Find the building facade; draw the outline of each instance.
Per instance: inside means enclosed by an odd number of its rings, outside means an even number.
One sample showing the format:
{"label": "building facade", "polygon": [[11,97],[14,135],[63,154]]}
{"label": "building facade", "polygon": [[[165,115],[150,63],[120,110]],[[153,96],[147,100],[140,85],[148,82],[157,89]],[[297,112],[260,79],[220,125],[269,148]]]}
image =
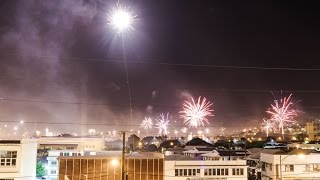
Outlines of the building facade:
{"label": "building facade", "polygon": [[235,158],[227,159],[223,158],[225,157],[220,156],[216,153],[209,153],[203,155],[203,160],[190,160],[190,156],[177,155],[173,155],[174,157],[170,156],[166,157],[165,164],[165,169],[164,171],[166,180],[232,180],[236,179],[239,180],[247,180],[248,178],[247,173],[247,169],[246,160],[240,159],[241,158],[233,159]]}
{"label": "building facade", "polygon": [[48,151],[47,161],[46,168],[47,176],[46,176],[48,180],[57,180],[58,178],[59,171],[58,164],[58,157],[71,157],[84,156],[109,155],[121,155],[121,151],[89,151],[69,150],[50,150],[52,151]]}
{"label": "building facade", "polygon": [[262,180],[290,179],[308,180],[315,179],[320,179],[320,153],[315,152],[312,150],[307,150],[297,149],[287,153],[281,152],[283,153],[261,153],[261,170]]}
{"label": "building facade", "polygon": [[0,180],[19,180],[23,179],[24,180],[34,180],[36,175],[36,164],[37,146],[37,142],[33,140],[0,140]]}
{"label": "building facade", "polygon": [[[78,157],[59,157],[59,180],[80,179],[87,180],[85,179],[104,180],[121,180],[121,156],[80,156]],[[127,179],[134,180],[164,180],[163,168],[164,162],[163,155],[158,153],[145,153],[141,154],[137,153],[133,153],[125,157],[125,172]]]}
{"label": "building facade", "polygon": [[39,148],[39,149],[58,150],[71,150],[90,151],[99,151],[103,150],[105,146],[103,137],[40,137],[42,138],[38,138]]}
{"label": "building facade", "polygon": [[320,140],[320,121],[315,121],[311,122],[307,122],[306,125],[306,131],[308,136],[308,140],[311,141],[316,140]]}

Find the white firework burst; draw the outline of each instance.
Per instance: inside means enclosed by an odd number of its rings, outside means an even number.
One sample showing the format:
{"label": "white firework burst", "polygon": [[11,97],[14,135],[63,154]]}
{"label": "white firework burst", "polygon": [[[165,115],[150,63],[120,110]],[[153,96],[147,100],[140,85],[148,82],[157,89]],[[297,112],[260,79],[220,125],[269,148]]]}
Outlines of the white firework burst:
{"label": "white firework burst", "polygon": [[213,112],[212,114],[213,109],[210,109],[210,108],[213,104],[208,101],[206,101],[206,98],[203,98],[201,102],[201,95],[196,103],[192,97],[191,99],[192,101],[191,102],[187,101],[184,102],[183,106],[183,110],[178,113],[181,113],[180,117],[184,119],[184,122],[189,128],[192,127],[196,128],[200,126],[204,126],[204,122],[208,123],[209,125],[209,119],[208,121],[207,116],[213,116]]}
{"label": "white firework burst", "polygon": [[166,135],[168,132],[168,128],[170,120],[169,119],[169,114],[168,112],[166,116],[162,113],[161,113],[157,120],[155,121],[157,121],[155,125],[156,128],[159,129],[159,135]]}
{"label": "white firework burst", "polygon": [[140,125],[140,127],[146,130],[149,130],[153,128],[153,122],[151,118],[149,117],[145,117],[145,118]]}

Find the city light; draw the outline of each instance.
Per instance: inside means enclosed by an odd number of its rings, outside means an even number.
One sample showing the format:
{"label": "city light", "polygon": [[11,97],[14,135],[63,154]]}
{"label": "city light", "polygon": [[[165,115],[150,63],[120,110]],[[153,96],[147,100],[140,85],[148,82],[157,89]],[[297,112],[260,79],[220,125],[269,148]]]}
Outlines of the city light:
{"label": "city light", "polygon": [[112,158],[111,163],[113,166],[117,166],[119,164],[119,160],[117,159],[113,159]]}

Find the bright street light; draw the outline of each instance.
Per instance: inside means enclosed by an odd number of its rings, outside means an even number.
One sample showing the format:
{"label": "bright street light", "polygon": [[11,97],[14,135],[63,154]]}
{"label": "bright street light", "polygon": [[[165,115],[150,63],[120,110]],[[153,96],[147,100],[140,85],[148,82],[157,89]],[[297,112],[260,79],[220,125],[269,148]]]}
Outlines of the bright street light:
{"label": "bright street light", "polygon": [[112,27],[116,29],[119,33],[121,33],[129,29],[133,29],[132,24],[134,20],[135,16],[129,11],[128,12],[128,8],[124,8],[120,5],[117,5],[117,7],[113,9],[109,16],[109,21]]}
{"label": "bright street light", "polygon": [[119,161],[117,159],[113,159],[112,161],[111,159],[111,163],[113,166],[117,166],[119,163]]}

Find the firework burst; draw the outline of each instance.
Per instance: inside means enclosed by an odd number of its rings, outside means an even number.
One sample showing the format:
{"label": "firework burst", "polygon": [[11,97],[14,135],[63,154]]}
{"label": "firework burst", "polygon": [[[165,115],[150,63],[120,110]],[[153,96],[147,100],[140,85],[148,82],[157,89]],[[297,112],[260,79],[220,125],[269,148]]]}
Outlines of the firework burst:
{"label": "firework burst", "polygon": [[168,131],[169,121],[170,123],[169,117],[169,113],[167,113],[166,117],[162,112],[156,121],[155,127],[158,129],[159,129],[159,134],[161,135],[165,135],[168,133],[167,129]]}
{"label": "firework burst", "polygon": [[298,115],[296,110],[294,108],[294,104],[292,101],[292,97],[291,99],[292,94],[291,94],[287,97],[285,97],[279,101],[278,100],[274,100],[274,103],[270,105],[272,106],[266,112],[271,115],[270,120],[271,121],[275,123],[278,127],[279,130],[282,134],[284,137],[284,126],[287,126],[295,122],[295,120],[294,118]]}
{"label": "firework burst", "polygon": [[153,125],[153,122],[151,118],[149,117],[145,117],[145,118],[140,125],[140,127],[146,130],[148,130],[152,129]]}
{"label": "firework burst", "polygon": [[208,101],[206,101],[206,98],[203,98],[201,102],[201,95],[196,103],[192,97],[191,100],[193,101],[185,101],[183,105],[183,110],[178,113],[181,113],[180,117],[184,119],[184,122],[189,128],[192,127],[196,128],[200,126],[204,126],[204,122],[209,124],[209,119],[208,121],[207,116],[213,116],[212,112],[213,110],[209,108],[213,105],[213,104]]}
{"label": "firework burst", "polygon": [[266,131],[266,135],[268,138],[269,134],[269,131],[272,131],[274,127],[274,123],[268,119],[264,118],[262,124],[261,123],[262,129]]}

